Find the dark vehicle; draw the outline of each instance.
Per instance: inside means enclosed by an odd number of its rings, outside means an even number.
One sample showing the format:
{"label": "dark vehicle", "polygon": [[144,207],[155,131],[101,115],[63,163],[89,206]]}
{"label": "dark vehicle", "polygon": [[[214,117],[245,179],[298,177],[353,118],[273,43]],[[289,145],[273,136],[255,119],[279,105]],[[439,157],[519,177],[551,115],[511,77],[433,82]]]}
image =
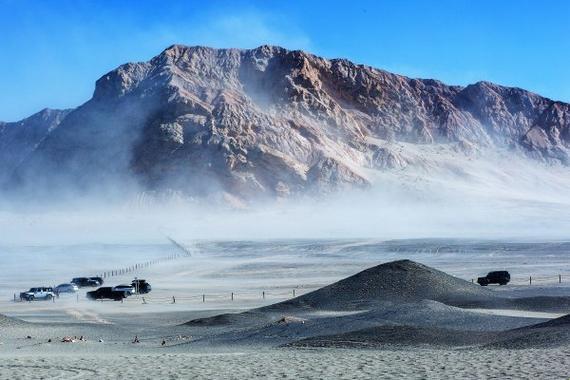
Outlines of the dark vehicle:
{"label": "dark vehicle", "polygon": [[129,296],[135,294],[136,292],[135,288],[131,285],[123,284],[115,286],[113,288],[114,291],[119,291],[124,292],[126,296]]}
{"label": "dark vehicle", "polygon": [[111,299],[116,301],[120,301],[128,296],[125,292],[121,291],[116,291],[111,287],[101,287],[96,290],[87,292],[86,294],[87,298],[92,300]]}
{"label": "dark vehicle", "polygon": [[98,282],[99,286],[103,285],[104,281],[102,277],[89,277],[90,280],[93,280]]}
{"label": "dark vehicle", "polygon": [[135,289],[135,293],[140,294],[145,294],[150,293],[152,289],[150,284],[143,279],[134,279],[131,284],[134,288]]}
{"label": "dark vehicle", "polygon": [[484,277],[479,277],[476,282],[482,286],[486,286],[490,284],[494,284],[505,285],[510,281],[510,275],[508,271],[494,271],[489,273]]}
{"label": "dark vehicle", "polygon": [[71,282],[71,283],[76,285],[80,288],[85,287],[96,287],[100,285],[98,281],[91,278],[85,277],[80,277],[76,278],[73,278]]}

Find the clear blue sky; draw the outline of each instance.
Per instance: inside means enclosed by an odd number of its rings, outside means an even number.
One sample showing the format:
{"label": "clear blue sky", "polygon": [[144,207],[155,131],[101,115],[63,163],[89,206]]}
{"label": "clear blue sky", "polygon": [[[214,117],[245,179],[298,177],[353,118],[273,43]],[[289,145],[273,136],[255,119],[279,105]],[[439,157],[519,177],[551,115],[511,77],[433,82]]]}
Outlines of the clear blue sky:
{"label": "clear blue sky", "polygon": [[152,1],[140,0],[102,1],[0,0],[0,120],[11,121],[25,117],[45,107],[61,108],[78,106],[92,96],[95,79],[124,62],[147,60],[173,43],[249,48],[264,44],[277,44],[293,49],[304,49],[329,58],[340,57],[414,77],[436,78],[448,83],[465,85],[481,79],[528,89],[557,100],[570,101],[570,1],[481,0],[385,1],[303,1],[299,0],[263,1]]}

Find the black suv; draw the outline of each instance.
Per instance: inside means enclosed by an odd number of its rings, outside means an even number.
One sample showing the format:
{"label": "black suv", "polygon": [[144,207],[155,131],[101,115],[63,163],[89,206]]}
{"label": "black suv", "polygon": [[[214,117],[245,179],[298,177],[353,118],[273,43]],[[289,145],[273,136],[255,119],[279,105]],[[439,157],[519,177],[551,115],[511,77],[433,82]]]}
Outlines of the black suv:
{"label": "black suv", "polygon": [[152,289],[150,284],[143,279],[134,279],[131,284],[134,288],[136,293],[141,294],[145,294],[149,293]]}
{"label": "black suv", "polygon": [[91,278],[83,277],[80,277],[76,278],[72,278],[71,283],[76,285],[80,288],[85,287],[96,287],[100,285],[99,281],[96,280]]}
{"label": "black suv", "polygon": [[103,285],[104,281],[102,277],[89,277],[90,281],[91,280],[97,281],[99,286],[102,285]]}
{"label": "black suv", "polygon": [[479,277],[476,282],[482,286],[486,286],[490,284],[494,284],[505,285],[510,281],[510,275],[508,271],[494,271],[489,273],[484,277]]}
{"label": "black suv", "polygon": [[101,287],[96,290],[87,292],[86,295],[87,298],[93,300],[107,299],[111,299],[116,301],[120,301],[128,296],[126,292],[120,291],[116,291],[111,287]]}

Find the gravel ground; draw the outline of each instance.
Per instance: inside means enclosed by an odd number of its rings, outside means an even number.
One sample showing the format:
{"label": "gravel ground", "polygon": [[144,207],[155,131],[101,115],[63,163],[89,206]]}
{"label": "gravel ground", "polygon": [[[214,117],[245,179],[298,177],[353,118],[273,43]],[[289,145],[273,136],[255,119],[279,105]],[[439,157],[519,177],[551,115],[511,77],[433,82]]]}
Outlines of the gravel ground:
{"label": "gravel ground", "polygon": [[482,378],[553,379],[567,379],[570,372],[570,348],[551,350],[408,350],[386,351],[362,350],[298,350],[282,349],[257,352],[247,351],[240,352],[197,354],[184,353],[176,354],[131,355],[109,353],[94,355],[41,356],[1,357],[0,368],[0,379],[72,379],[92,378],[109,379],[113,378],[132,379],[176,379],[183,378],[206,379],[322,379],[326,378],[345,379],[368,379],[372,378],[395,379],[478,379]]}

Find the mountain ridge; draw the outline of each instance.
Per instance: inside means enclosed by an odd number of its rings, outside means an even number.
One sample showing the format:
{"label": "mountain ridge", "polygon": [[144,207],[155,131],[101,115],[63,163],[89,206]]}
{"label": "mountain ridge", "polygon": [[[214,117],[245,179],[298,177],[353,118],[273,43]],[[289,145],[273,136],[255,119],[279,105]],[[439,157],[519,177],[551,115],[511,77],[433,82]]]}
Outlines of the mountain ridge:
{"label": "mountain ridge", "polygon": [[145,191],[173,191],[192,196],[202,196],[217,192],[243,199],[262,197],[277,198],[306,193],[325,194],[339,189],[370,186],[369,170],[400,170],[408,167],[425,166],[426,158],[401,148],[403,143],[421,147],[441,144],[450,151],[471,156],[482,149],[503,150],[550,164],[568,165],[570,161],[570,106],[515,87],[506,87],[483,81],[466,86],[450,86],[434,79],[414,79],[343,59],[326,59],[301,51],[266,45],[253,49],[217,49],[200,46],[172,45],[148,61],[122,65],[99,78],[92,99],[66,114],[16,166],[7,187],[36,188],[39,180],[46,187],[70,183],[82,190],[128,177]]}

